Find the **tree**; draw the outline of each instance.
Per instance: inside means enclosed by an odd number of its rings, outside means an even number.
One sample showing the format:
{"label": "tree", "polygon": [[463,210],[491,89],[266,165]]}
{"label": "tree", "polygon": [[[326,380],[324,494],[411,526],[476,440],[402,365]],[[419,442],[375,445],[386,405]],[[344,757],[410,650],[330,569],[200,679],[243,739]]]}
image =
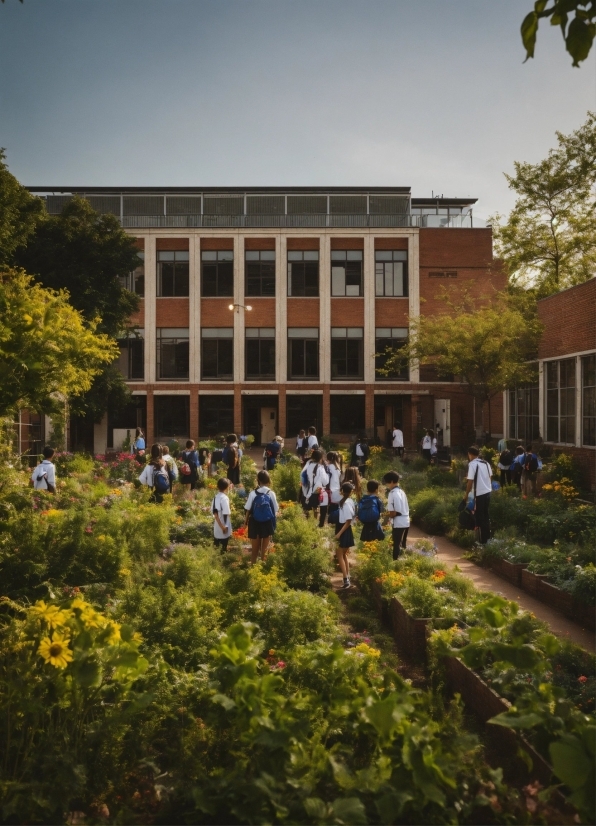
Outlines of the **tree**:
{"label": "tree", "polygon": [[498,214],[492,218],[496,254],[502,258],[508,271],[511,286],[535,289],[538,298],[590,279],[596,270],[596,115],[589,111],[587,120],[580,129],[567,136],[557,132],[558,147],[550,151],[547,158],[536,164],[515,162],[515,176],[506,176],[509,186],[518,196],[514,207],[505,223]]}
{"label": "tree", "polygon": [[106,335],[98,333],[96,322],[86,322],[80,313],[70,306],[67,293],[45,289],[23,271],[8,268],[0,273],[0,405],[0,416],[12,415],[20,408],[29,408],[41,413],[51,413],[61,406],[64,399],[78,396],[89,390],[95,377],[101,373],[105,365],[111,363],[118,355],[117,344]]}
{"label": "tree", "polygon": [[[560,26],[567,51],[573,58],[573,66],[578,68],[580,62],[586,59],[590,51],[596,32],[596,2],[592,0],[553,0],[552,5],[548,6],[548,0],[537,0],[534,4],[534,10],[527,14],[522,23],[521,28],[522,41],[526,51],[526,60],[534,57],[534,53],[539,23],[540,19],[549,19],[552,26]],[[570,20],[570,16],[573,11],[575,16]]]}
{"label": "tree", "polygon": [[496,294],[489,306],[477,308],[470,296],[464,296],[460,305],[455,307],[444,295],[445,313],[434,316],[420,316],[410,322],[410,338],[404,347],[394,350],[382,371],[388,374],[402,369],[407,362],[434,366],[440,378],[456,375],[466,386],[467,392],[482,406],[488,404],[489,432],[491,436],[490,400],[500,393],[519,384],[527,383],[535,379],[536,369],[532,362],[536,357],[537,347],[542,325],[535,315],[527,315],[515,306],[515,300],[504,294]]}
{"label": "tree", "polygon": [[0,265],[12,265],[17,248],[23,246],[34,233],[40,221],[44,219],[45,211],[43,201],[39,198],[31,195],[8,170],[5,160],[5,150],[0,148]]}

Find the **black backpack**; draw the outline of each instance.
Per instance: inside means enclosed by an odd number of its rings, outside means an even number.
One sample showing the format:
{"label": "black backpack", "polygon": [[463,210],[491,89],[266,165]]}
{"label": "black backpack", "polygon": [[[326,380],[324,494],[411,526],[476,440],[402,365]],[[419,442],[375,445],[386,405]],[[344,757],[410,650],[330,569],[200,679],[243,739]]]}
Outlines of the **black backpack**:
{"label": "black backpack", "polygon": [[524,459],[524,463],[523,467],[526,472],[536,472],[538,469],[538,460],[535,454],[531,453],[526,453]]}

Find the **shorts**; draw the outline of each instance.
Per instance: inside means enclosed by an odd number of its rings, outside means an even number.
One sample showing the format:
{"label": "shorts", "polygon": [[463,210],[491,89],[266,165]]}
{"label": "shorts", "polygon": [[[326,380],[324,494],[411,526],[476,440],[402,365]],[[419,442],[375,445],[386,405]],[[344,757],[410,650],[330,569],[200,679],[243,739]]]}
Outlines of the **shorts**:
{"label": "shorts", "polygon": [[308,511],[318,509],[320,504],[319,495],[317,492],[306,499],[303,504],[303,510]]}
{"label": "shorts", "polygon": [[222,552],[226,552],[229,541],[229,537],[225,538],[214,538],[214,543],[215,547],[221,547]]}
{"label": "shorts", "polygon": [[380,541],[386,538],[379,522],[375,523],[364,523],[361,531],[360,540],[364,542],[373,541]]}
{"label": "shorts", "polygon": [[[351,526],[341,535],[339,542],[339,547],[343,549],[348,549],[356,545],[354,538],[353,532]],[[343,524],[339,526],[340,531],[344,526]]]}
{"label": "shorts", "polygon": [[264,522],[257,522],[251,517],[248,523],[248,538],[251,539],[267,538],[273,536],[275,528],[273,520],[268,520]]}

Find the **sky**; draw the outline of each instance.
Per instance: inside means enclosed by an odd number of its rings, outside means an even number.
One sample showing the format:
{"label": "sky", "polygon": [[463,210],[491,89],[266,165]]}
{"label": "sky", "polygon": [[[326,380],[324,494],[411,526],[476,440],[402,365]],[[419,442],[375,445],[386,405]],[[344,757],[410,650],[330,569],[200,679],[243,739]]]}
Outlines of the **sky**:
{"label": "sky", "polygon": [[570,132],[582,125],[588,109],[596,109],[596,48],[579,69],[572,67],[559,30],[542,23],[534,59],[525,63],[518,29],[533,0],[32,0],[6,0],[0,7],[0,145],[6,148],[9,167],[22,183],[33,186],[298,186],[411,186],[413,196],[477,197],[479,217],[508,212],[515,201],[502,173],[512,173],[514,160],[537,162],[556,144],[555,131]]}

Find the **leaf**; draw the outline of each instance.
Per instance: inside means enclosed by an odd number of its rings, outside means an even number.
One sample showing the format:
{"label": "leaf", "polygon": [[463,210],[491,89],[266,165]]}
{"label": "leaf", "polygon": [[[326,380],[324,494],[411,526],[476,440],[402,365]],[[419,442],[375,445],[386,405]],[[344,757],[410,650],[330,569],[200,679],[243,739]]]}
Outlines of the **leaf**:
{"label": "leaf", "polygon": [[389,697],[364,709],[364,715],[374,727],[379,734],[386,739],[389,738],[395,729],[402,715],[396,714],[397,708],[397,704],[394,697]]}
{"label": "leaf", "polygon": [[226,711],[230,711],[232,709],[236,707],[236,702],[229,697],[225,695],[217,693],[211,698],[213,702],[218,704],[222,706]]}
{"label": "leaf", "polygon": [[578,68],[580,62],[586,59],[590,52],[596,31],[596,25],[593,23],[589,23],[576,16],[570,23],[565,41],[568,53],[573,57],[573,66]]}
{"label": "leaf", "polygon": [[126,642],[130,642],[133,638],[134,633],[134,629],[128,624],[123,624],[120,628],[120,634],[122,639]]}
{"label": "leaf", "polygon": [[550,744],[549,748],[553,769],[557,777],[574,790],[584,785],[593,771],[594,765],[579,739],[573,735],[567,734],[557,741]]}
{"label": "leaf", "polygon": [[324,820],[327,812],[326,804],[319,798],[306,798],[303,802],[304,809],[307,814],[309,819],[315,822],[319,822]]}
{"label": "leaf", "polygon": [[79,662],[73,672],[76,681],[80,685],[86,688],[95,687],[101,683],[101,669],[99,663],[94,659],[84,659]]}
{"label": "leaf", "polygon": [[348,798],[338,798],[333,801],[332,806],[334,817],[334,822],[340,824],[367,824],[367,819],[365,809],[363,804],[359,798],[353,797]]}
{"label": "leaf", "polygon": [[521,26],[521,35],[523,44],[526,49],[526,62],[529,58],[533,58],[535,46],[539,20],[537,13],[533,11],[526,15]]}
{"label": "leaf", "polygon": [[406,792],[396,792],[392,791],[375,800],[375,804],[382,824],[391,824],[397,821],[401,814],[406,803],[414,799],[413,795]]}
{"label": "leaf", "polygon": [[493,648],[493,653],[496,660],[510,663],[519,669],[530,670],[536,666],[542,659],[540,655],[533,646],[528,644],[518,645],[513,645],[501,643],[494,643]]}
{"label": "leaf", "polygon": [[530,729],[543,722],[542,716],[532,712],[520,716],[510,712],[505,712],[492,718],[488,721],[490,724],[499,725],[507,728],[516,729]]}

